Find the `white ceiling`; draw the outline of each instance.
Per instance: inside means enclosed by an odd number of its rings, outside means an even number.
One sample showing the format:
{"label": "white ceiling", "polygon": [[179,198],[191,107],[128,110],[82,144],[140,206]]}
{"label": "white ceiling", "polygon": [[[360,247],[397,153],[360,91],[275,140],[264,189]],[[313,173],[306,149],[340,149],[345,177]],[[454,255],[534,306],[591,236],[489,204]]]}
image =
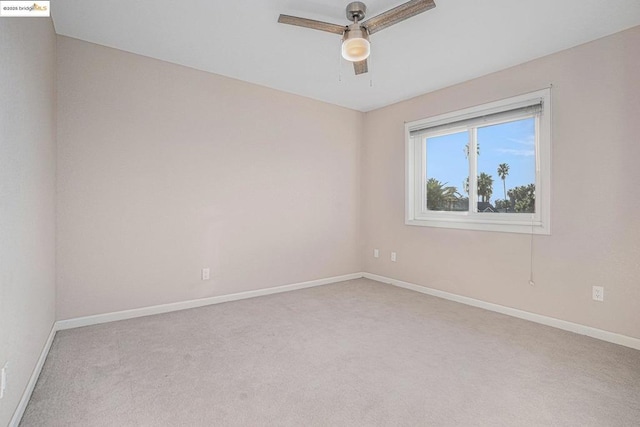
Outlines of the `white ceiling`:
{"label": "white ceiling", "polygon": [[[276,23],[280,13],[347,25],[344,8],[350,0],[179,0],[110,0],[106,1],[56,0],[51,4],[56,33],[203,70],[362,111],[367,111],[483,75],[605,36],[640,24],[640,0],[436,0],[437,7],[373,35],[369,73],[355,77],[351,64],[340,59],[340,35]],[[366,0],[369,18],[400,4],[403,0]]]}

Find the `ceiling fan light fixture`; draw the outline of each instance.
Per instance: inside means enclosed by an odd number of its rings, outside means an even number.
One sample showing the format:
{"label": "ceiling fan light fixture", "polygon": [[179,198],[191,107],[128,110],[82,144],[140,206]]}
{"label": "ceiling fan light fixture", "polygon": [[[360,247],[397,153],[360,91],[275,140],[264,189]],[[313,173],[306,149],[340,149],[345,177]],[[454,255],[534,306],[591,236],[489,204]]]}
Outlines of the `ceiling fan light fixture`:
{"label": "ceiling fan light fixture", "polygon": [[299,17],[281,14],[278,19],[279,23],[304,27],[341,35],[342,39],[341,53],[343,58],[353,63],[355,75],[363,74],[368,72],[368,58],[370,54],[369,36],[423,12],[432,9],[436,6],[434,0],[410,0],[371,18],[365,20],[367,7],[362,1],[352,1],[345,8],[346,18],[353,23],[347,26]]}
{"label": "ceiling fan light fixture", "polygon": [[370,44],[366,30],[358,26],[356,28],[350,29],[345,32],[342,45],[342,54],[343,58],[349,61],[354,62],[362,61],[368,58],[370,54]]}

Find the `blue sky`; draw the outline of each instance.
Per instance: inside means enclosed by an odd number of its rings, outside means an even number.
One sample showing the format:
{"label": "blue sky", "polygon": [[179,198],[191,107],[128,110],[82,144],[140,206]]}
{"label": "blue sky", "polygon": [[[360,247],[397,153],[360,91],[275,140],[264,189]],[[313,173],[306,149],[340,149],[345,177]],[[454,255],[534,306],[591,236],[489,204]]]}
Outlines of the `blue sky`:
{"label": "blue sky", "polygon": [[[498,164],[505,163],[509,164],[509,174],[506,179],[506,189],[535,182],[535,119],[530,118],[496,125],[478,128],[478,140],[480,148],[480,154],[478,158],[478,174],[484,172],[492,176],[494,181],[491,203],[504,198],[504,193],[502,181],[497,173]],[[427,178],[434,178],[450,186],[455,186],[464,197],[468,196],[464,191],[463,183],[468,175],[468,161],[465,156],[465,147],[468,141],[467,131],[454,134],[446,135],[427,139]]]}

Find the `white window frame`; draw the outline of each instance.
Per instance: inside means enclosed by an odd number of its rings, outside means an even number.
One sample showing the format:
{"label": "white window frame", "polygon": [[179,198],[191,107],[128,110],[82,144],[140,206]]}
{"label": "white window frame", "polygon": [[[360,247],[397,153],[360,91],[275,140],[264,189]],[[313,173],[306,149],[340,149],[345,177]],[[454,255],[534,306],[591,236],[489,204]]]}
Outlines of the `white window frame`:
{"label": "white window frame", "polygon": [[[537,91],[453,112],[411,122],[405,124],[405,158],[406,162],[405,195],[405,224],[409,225],[459,229],[549,235],[551,234],[550,213],[551,143],[551,90],[548,88]],[[478,198],[475,179],[469,179],[469,212],[431,211],[426,209],[426,138],[468,130],[470,133],[469,144],[470,159],[475,159],[477,127],[485,126],[518,119],[518,115],[506,119],[498,120],[489,118],[480,125],[473,123],[472,119],[502,113],[542,103],[542,110],[535,115],[536,120],[535,155],[536,153],[535,213],[476,213]],[[477,162],[470,160],[469,177],[477,176]],[[453,124],[464,120],[468,121],[459,126]],[[421,135],[411,136],[412,132],[417,133],[419,130]],[[524,114],[522,118],[532,116]],[[437,126],[440,128],[429,131]]]}

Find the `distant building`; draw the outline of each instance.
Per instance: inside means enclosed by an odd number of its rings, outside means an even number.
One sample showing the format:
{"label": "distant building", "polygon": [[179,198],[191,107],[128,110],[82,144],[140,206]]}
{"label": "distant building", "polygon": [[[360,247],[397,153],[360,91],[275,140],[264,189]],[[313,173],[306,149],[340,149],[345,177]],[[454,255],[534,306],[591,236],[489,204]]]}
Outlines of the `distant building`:
{"label": "distant building", "polygon": [[499,211],[489,202],[478,202],[477,205],[477,211],[480,212],[486,212],[495,213]]}

